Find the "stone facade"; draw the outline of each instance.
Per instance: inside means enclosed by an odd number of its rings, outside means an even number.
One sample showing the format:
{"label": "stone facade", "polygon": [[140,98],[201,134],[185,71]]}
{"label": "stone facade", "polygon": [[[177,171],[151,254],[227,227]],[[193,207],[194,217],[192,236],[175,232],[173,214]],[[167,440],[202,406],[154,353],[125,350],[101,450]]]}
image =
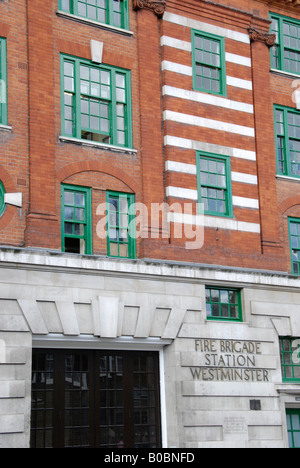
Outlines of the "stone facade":
{"label": "stone facade", "polygon": [[[28,447],[30,438],[31,362],[32,348],[137,349],[161,351],[161,395],[162,441],[165,447],[192,448],[217,447],[288,447],[285,408],[296,407],[299,396],[299,385],[282,383],[279,347],[279,336],[300,336],[298,313],[300,305],[299,280],[285,275],[277,275],[266,272],[215,269],[209,266],[167,264],[158,262],[135,261],[121,262],[108,259],[68,256],[24,250],[5,249],[1,252],[0,313],[1,332],[0,337],[0,447]],[[242,286],[243,323],[207,322],[205,308],[205,284]],[[260,400],[259,412],[250,409],[250,400]]]}

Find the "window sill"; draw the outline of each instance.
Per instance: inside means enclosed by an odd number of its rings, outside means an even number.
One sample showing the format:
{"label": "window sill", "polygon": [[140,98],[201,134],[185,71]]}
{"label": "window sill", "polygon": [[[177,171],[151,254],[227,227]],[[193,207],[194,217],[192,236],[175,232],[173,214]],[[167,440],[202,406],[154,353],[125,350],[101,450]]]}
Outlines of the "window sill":
{"label": "window sill", "polygon": [[0,131],[12,132],[13,128],[10,126],[0,124]]}
{"label": "window sill", "polygon": [[132,155],[137,154],[137,150],[133,149],[115,146],[96,142],[94,141],[85,140],[69,137],[63,136],[59,136],[59,140],[62,142],[71,143],[81,146],[84,146],[96,148],[109,151],[121,153],[132,154]]}
{"label": "window sill", "polygon": [[100,23],[92,20],[68,13],[59,10],[59,11],[56,12],[57,16],[64,18],[70,19],[84,24],[96,27],[102,29],[117,33],[130,37],[134,35],[135,34],[131,31],[124,29],[112,26],[104,23]]}
{"label": "window sill", "polygon": [[293,78],[295,79],[299,79],[300,81],[300,76],[299,74],[295,74],[281,70],[273,69],[270,70],[270,71],[275,74],[285,77]]}
{"label": "window sill", "polygon": [[285,180],[293,182],[300,183],[300,179],[299,177],[295,177],[282,175],[276,175],[276,179],[281,180]]}

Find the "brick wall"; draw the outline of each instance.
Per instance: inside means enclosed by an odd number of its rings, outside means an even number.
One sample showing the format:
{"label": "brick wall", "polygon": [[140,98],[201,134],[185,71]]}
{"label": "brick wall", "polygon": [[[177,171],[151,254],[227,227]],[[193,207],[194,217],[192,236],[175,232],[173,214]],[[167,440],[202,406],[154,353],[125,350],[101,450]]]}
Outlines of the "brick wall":
{"label": "brick wall", "polygon": [[[5,0],[1,5],[0,37],[7,37],[8,94],[8,129],[0,129],[0,177],[7,192],[23,192],[23,209],[8,206],[0,221],[0,244],[61,250],[61,183],[93,187],[93,254],[106,255],[106,243],[98,238],[95,231],[98,220],[96,213],[98,204],[104,202],[107,189],[135,193],[137,202],[144,202],[150,211],[151,203],[192,203],[192,212],[196,215],[196,201],[174,195],[174,190],[187,189],[192,193],[197,192],[196,151],[205,151],[230,156],[232,181],[233,217],[228,224],[217,217],[206,220],[204,247],[194,251],[185,249],[186,238],[174,239],[172,223],[170,239],[142,239],[137,242],[137,256],[182,261],[290,271],[290,257],[286,217],[300,215],[300,187],[297,182],[276,179],[276,161],[273,116],[273,104],[295,107],[291,99],[293,78],[269,72],[269,48],[261,42],[249,43],[248,28],[252,26],[266,33],[269,27],[267,6],[256,2],[224,2],[218,6],[193,1],[169,0],[164,18],[160,19],[148,8],[133,12],[131,0],[129,7],[131,35],[73,20],[57,13],[57,0],[48,1],[42,8],[37,0],[9,2]],[[133,151],[119,151],[80,145],[60,139],[61,125],[60,53],[68,54],[91,60],[90,42],[91,38],[104,43],[103,63],[132,70]],[[225,35],[227,96],[222,100],[194,91],[192,77],[191,30],[202,28]],[[298,17],[298,13],[287,5],[285,10],[271,10],[282,14]],[[191,124],[183,121],[188,116],[198,119]]]}

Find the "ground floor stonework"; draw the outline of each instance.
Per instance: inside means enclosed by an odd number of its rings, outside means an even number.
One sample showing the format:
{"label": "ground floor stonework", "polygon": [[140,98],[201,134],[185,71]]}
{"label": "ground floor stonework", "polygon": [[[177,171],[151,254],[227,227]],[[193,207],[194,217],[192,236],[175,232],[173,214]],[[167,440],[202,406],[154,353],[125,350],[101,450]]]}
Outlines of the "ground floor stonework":
{"label": "ground floor stonework", "polygon": [[257,448],[300,448],[300,279],[279,273],[145,260],[127,261],[25,249],[3,249],[0,253],[0,448],[88,447],[107,448],[228,448],[232,447]]}

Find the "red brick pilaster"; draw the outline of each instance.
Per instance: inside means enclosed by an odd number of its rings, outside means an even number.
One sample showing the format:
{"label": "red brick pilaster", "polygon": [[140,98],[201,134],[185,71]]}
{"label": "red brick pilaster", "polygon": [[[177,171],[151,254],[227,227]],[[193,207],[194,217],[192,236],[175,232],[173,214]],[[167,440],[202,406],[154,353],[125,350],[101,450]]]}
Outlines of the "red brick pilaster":
{"label": "red brick pilaster", "polygon": [[[160,30],[160,21],[159,16],[151,7],[150,2],[141,2],[140,9],[137,14],[138,34],[139,71],[140,87],[140,114],[141,136],[142,168],[143,192],[143,201],[148,208],[149,218],[148,224],[149,228],[148,235],[149,239],[146,239],[143,244],[144,250],[143,254],[147,256],[151,255],[151,203],[163,203],[165,198],[164,181],[163,135],[162,126],[161,85]],[[153,2],[157,4],[160,2]]]}
{"label": "red brick pilaster", "polygon": [[272,117],[273,113],[273,105],[271,97],[270,78],[270,52],[269,48],[274,44],[274,37],[266,32],[258,31],[254,29],[250,29],[252,68],[255,123],[257,163],[257,168],[259,188],[260,217],[261,225],[261,234],[262,250],[263,254],[275,255],[280,252],[279,229],[279,222],[277,208],[276,177],[276,153],[274,133],[274,125]]}
{"label": "red brick pilaster", "polygon": [[29,122],[30,144],[30,209],[27,221],[26,245],[48,248],[60,248],[57,242],[60,238],[58,221],[55,211],[55,155],[54,108],[53,104],[54,86],[52,19],[53,14],[52,7],[52,2],[45,2],[42,9],[39,0],[29,0],[28,5],[28,39],[29,69]]}

